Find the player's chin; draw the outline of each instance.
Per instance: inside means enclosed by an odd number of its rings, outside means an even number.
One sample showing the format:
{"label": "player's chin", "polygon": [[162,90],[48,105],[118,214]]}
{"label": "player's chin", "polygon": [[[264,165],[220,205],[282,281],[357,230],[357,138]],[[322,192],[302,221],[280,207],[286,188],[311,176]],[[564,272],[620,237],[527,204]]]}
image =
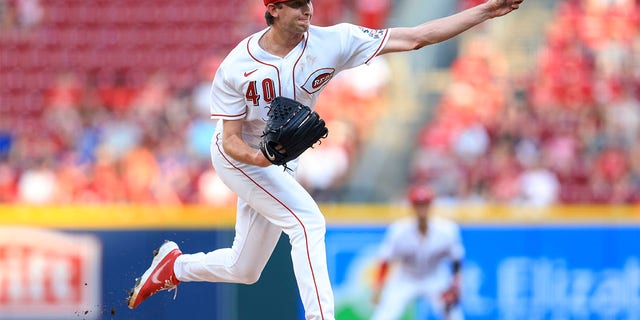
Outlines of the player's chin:
{"label": "player's chin", "polygon": [[310,20],[308,19],[303,19],[299,20],[298,19],[298,24],[301,29],[302,27],[305,31],[309,28],[310,24]]}

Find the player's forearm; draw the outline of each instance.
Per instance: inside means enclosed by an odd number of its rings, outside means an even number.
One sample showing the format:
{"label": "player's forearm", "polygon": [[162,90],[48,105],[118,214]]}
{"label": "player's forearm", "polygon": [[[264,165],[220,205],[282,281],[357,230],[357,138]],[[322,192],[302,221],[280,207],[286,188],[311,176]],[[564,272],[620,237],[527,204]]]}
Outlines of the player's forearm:
{"label": "player's forearm", "polygon": [[449,16],[426,22],[416,27],[415,34],[418,37],[416,43],[417,49],[432,44],[442,42],[454,37],[471,28],[491,18],[492,16],[487,4],[482,4],[468,9]]}
{"label": "player's forearm", "polygon": [[223,147],[226,154],[230,156],[234,159],[240,162],[244,163],[258,166],[265,167],[271,164],[264,156],[260,151],[252,148],[247,145],[244,141],[232,138],[223,142]]}
{"label": "player's forearm", "polygon": [[491,18],[492,14],[490,8],[486,3],[460,12],[456,14],[438,19],[429,21],[414,27],[406,27],[394,28],[390,30],[390,38],[380,54],[384,54],[392,52],[401,52],[420,49],[425,46],[445,41]]}
{"label": "player's forearm", "polygon": [[456,260],[452,262],[452,284],[455,285],[459,285],[461,280],[461,275],[462,263],[460,260]]}
{"label": "player's forearm", "polygon": [[455,275],[459,274],[461,270],[462,264],[463,263],[459,260],[454,260],[452,263],[452,273]]}
{"label": "player's forearm", "polygon": [[222,145],[225,153],[237,161],[248,164],[265,167],[271,164],[260,151],[249,146],[242,138],[241,132],[242,122],[238,121],[224,121],[223,137],[223,141]]}

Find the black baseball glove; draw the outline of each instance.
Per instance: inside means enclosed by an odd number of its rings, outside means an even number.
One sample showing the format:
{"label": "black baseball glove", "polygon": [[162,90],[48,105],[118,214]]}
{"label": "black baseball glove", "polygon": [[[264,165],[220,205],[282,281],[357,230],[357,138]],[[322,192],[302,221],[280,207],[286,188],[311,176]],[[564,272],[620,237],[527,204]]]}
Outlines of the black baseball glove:
{"label": "black baseball glove", "polygon": [[321,119],[317,112],[313,112],[309,107],[289,98],[281,97],[276,97],[271,103],[268,113],[268,119],[262,137],[260,144],[260,149],[267,159],[272,163],[276,165],[284,165],[286,168],[286,163],[296,158],[321,139],[327,137],[328,133],[324,120]]}

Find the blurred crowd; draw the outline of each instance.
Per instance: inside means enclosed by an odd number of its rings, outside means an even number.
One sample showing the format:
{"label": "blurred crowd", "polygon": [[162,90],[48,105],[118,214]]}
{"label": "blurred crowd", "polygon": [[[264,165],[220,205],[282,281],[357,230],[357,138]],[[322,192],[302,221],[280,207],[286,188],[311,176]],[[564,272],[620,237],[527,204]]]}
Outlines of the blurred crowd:
{"label": "blurred crowd", "polygon": [[509,79],[505,70],[505,54],[491,47],[491,42],[479,37],[469,42],[451,68],[453,79],[430,119],[422,128],[413,160],[412,175],[413,180],[432,184],[442,198],[452,202],[491,202],[512,204],[547,205],[557,203],[614,204],[640,203],[640,71],[640,3],[634,0],[568,0],[558,2],[552,21],[547,27],[542,48],[538,49],[532,72],[521,79]]}
{"label": "blurred crowd", "polygon": [[[154,6],[154,13],[141,15],[142,22],[130,21],[138,12],[146,13],[150,2],[110,1],[44,0],[0,0],[0,39],[2,43],[0,85],[0,203],[62,204],[67,203],[140,203],[233,205],[235,197],[218,178],[209,160],[209,142],[216,123],[209,120],[208,95],[213,73],[230,45],[264,25],[262,1],[248,1],[243,7],[250,15],[213,15],[200,13],[211,4],[200,0],[168,0]],[[457,202],[526,203],[536,205],[559,203],[636,203],[640,202],[640,73],[640,8],[636,0],[560,0],[531,70],[525,77],[514,79],[509,75],[507,58],[480,34],[464,44],[451,68],[452,80],[419,134],[411,169],[411,182],[429,182],[442,200]],[[332,80],[316,106],[328,123],[331,138],[303,155],[297,178],[320,202],[336,200],[362,145],[387,105],[387,90],[392,75],[384,57],[374,59],[371,65],[344,72]],[[323,26],[347,20],[374,28],[384,27],[391,0],[329,0],[316,3],[315,23]],[[84,16],[94,7],[102,8],[94,16]],[[192,13],[174,11],[193,5]],[[169,19],[171,23],[148,20],[154,17]],[[212,43],[207,36],[224,35]],[[188,30],[184,35],[170,32],[180,29]],[[161,32],[159,37],[152,34],[154,27]],[[126,15],[116,6],[127,6]],[[72,11],[76,20],[65,18]],[[478,1],[460,1],[470,6]],[[223,30],[210,31],[215,25]]]}
{"label": "blurred crowd", "polygon": [[[0,11],[3,24],[0,34],[3,50],[0,62],[7,73],[1,76],[0,103],[0,203],[58,204],[79,203],[140,203],[233,205],[236,197],[219,179],[211,164],[209,153],[210,140],[216,123],[209,119],[209,90],[216,68],[232,45],[251,32],[265,27],[263,1],[231,3],[229,8],[245,7],[256,13],[250,20],[228,20],[228,15],[204,15],[197,9],[223,10],[209,2],[199,0],[134,3],[130,1],[87,2],[72,0],[0,0]],[[297,178],[321,201],[333,201],[338,186],[343,183],[361,143],[369,132],[379,110],[386,106],[384,94],[389,75],[385,60],[375,59],[370,67],[357,68],[341,74],[334,79],[317,105],[331,132],[331,137],[299,159],[306,163],[322,162],[311,170],[300,169]],[[346,18],[374,27],[381,27],[385,16],[360,1],[331,0],[318,4],[316,24],[327,25]],[[220,28],[202,35],[228,37],[215,43],[198,35],[198,30]],[[188,33],[174,34],[167,26],[185,29]],[[356,16],[338,16],[335,12],[357,12]],[[130,21],[139,14],[144,21]],[[27,28],[24,16],[32,16]],[[230,23],[235,29],[231,32],[227,29]],[[380,0],[379,10],[386,1]]]}
{"label": "blurred crowd", "polygon": [[5,30],[15,29],[22,30],[33,28],[39,26],[44,17],[44,8],[39,0],[2,0],[0,3],[0,30],[4,31]]}

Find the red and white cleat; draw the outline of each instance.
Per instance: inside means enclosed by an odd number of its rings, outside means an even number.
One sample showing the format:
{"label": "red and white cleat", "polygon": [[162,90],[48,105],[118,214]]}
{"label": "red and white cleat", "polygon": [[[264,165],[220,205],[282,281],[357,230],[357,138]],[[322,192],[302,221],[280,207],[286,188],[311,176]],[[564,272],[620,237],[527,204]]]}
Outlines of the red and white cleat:
{"label": "red and white cleat", "polygon": [[165,241],[158,249],[154,250],[154,257],[150,267],[144,273],[141,277],[136,279],[136,284],[130,291],[127,301],[129,309],[134,309],[146,299],[159,291],[166,290],[170,291],[176,289],[177,294],[177,286],[180,282],[176,277],[173,271],[173,268],[176,258],[182,254],[176,243],[169,241]]}

